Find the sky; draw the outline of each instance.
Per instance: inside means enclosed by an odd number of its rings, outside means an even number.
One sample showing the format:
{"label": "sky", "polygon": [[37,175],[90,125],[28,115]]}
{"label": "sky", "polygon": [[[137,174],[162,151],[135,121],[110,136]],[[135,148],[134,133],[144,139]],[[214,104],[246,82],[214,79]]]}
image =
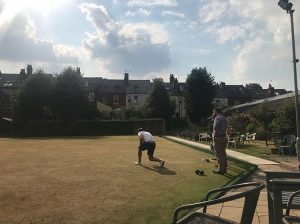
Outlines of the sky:
{"label": "sky", "polygon": [[[290,16],[277,5],[278,0],[169,0],[91,0],[87,1],[75,0],[0,0],[0,72],[5,73],[19,73],[21,68],[26,68],[27,64],[32,64],[34,71],[41,69],[48,73],[58,73],[68,66],[79,67],[84,77],[101,77],[111,79],[123,79],[125,71],[129,73],[129,79],[145,79],[162,78],[167,82],[171,73],[180,81],[184,83],[193,68],[206,67],[207,71],[214,77],[216,82],[224,82],[228,85],[254,83],[258,83],[265,89],[270,84],[276,88],[284,88],[288,90],[294,90],[294,78],[292,58],[292,49]],[[296,50],[296,55],[300,56],[300,0],[293,0]]]}

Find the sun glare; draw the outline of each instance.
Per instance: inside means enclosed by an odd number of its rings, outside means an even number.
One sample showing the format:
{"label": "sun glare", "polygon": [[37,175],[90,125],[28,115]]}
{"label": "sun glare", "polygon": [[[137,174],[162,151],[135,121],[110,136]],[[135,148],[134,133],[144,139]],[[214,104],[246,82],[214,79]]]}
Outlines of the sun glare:
{"label": "sun glare", "polygon": [[49,12],[56,9],[64,3],[70,0],[4,0],[4,7],[0,15],[0,27],[7,23],[8,23],[21,11],[27,11],[34,10],[39,12],[42,16],[50,14],[49,13]]}
{"label": "sun glare", "polygon": [[6,7],[9,8],[12,13],[19,12],[17,11],[24,10],[37,10],[41,12],[42,13],[47,13],[52,10],[54,10],[68,0],[4,0],[5,4]]}

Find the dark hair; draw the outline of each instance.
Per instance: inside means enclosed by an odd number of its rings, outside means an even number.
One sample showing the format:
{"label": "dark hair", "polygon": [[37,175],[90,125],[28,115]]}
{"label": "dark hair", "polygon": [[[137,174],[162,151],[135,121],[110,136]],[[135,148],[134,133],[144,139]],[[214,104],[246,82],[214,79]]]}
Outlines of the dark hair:
{"label": "dark hair", "polygon": [[216,107],[215,106],[214,111],[218,113],[222,113],[222,109],[220,107]]}
{"label": "dark hair", "polygon": [[143,128],[140,128],[136,131],[139,132],[143,131]]}

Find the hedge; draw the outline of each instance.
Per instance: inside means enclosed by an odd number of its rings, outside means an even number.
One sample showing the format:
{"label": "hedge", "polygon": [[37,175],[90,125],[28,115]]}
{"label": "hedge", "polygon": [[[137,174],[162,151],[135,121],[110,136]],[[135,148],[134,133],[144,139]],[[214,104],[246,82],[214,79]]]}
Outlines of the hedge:
{"label": "hedge", "polygon": [[131,135],[137,133],[137,129],[141,127],[155,135],[163,135],[165,132],[165,123],[164,119],[159,118],[155,119],[128,120],[111,120],[105,121],[101,120],[92,120],[58,121],[48,120],[50,121],[32,121],[28,122],[26,126],[21,127],[14,129],[14,135],[23,136],[34,136],[38,137],[47,136],[74,136],[109,135]]}

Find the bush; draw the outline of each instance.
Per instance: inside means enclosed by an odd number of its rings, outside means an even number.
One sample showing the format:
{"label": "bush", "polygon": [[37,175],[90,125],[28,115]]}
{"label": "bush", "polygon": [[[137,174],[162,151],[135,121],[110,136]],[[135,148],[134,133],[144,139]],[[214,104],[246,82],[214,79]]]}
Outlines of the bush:
{"label": "bush", "polygon": [[258,129],[257,127],[255,131],[256,135],[256,139],[261,140],[265,140],[265,132],[263,128],[262,127],[258,127]]}
{"label": "bush", "polygon": [[165,123],[163,119],[145,119],[141,120],[124,120],[104,121],[96,120],[88,121],[84,120],[64,121],[54,120],[48,121],[30,121],[27,125],[22,127],[15,131],[15,134],[25,136],[78,136],[101,135],[129,135],[136,134],[138,128],[142,127],[146,130],[156,135],[160,135],[164,134],[165,128]]}

